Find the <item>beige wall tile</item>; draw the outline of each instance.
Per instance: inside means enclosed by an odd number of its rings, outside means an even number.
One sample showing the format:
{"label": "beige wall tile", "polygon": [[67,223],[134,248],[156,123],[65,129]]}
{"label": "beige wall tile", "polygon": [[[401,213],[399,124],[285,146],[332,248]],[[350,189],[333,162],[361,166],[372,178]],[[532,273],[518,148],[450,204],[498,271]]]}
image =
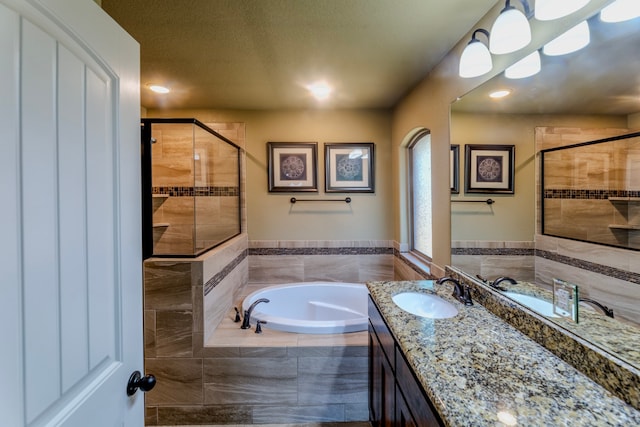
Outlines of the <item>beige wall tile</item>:
{"label": "beige wall tile", "polygon": [[144,396],[147,405],[174,405],[178,404],[189,405],[203,405],[202,359],[178,358],[151,358],[145,360],[145,368],[146,372],[151,373],[156,377],[157,381],[153,391]]}
{"label": "beige wall tile", "polygon": [[363,283],[369,281],[388,281],[393,280],[393,268],[394,270],[393,262],[394,256],[390,254],[388,255],[357,255],[358,263],[358,280],[356,281]]}
{"label": "beige wall tile", "polygon": [[303,257],[304,265],[304,282],[315,281],[359,282],[358,255],[306,255]]}
{"label": "beige wall tile", "polygon": [[273,256],[249,256],[249,283],[293,283],[305,281],[305,256],[281,256],[275,255]]}

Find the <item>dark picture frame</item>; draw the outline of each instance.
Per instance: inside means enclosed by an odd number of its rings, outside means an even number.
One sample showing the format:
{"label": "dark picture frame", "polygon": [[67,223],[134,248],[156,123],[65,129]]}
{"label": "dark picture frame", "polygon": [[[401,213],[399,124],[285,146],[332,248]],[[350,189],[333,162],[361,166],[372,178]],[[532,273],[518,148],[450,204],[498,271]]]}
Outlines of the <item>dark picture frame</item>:
{"label": "dark picture frame", "polygon": [[374,143],[325,143],[325,193],[375,193],[375,178]]}
{"label": "dark picture frame", "polygon": [[510,194],[514,194],[514,179],[515,145],[465,145],[465,193],[489,193]]}
{"label": "dark picture frame", "polygon": [[267,142],[268,168],[268,192],[318,192],[317,179],[317,148],[318,144],[314,142]]}
{"label": "dark picture frame", "polygon": [[452,194],[459,194],[459,156],[460,146],[457,144],[455,144],[450,146],[450,188]]}

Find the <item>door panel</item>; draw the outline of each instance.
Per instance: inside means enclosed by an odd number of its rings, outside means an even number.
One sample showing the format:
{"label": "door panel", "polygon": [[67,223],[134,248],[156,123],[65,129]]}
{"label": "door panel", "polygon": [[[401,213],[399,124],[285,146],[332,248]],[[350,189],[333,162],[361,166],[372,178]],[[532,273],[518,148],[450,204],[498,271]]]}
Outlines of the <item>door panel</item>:
{"label": "door panel", "polygon": [[3,380],[0,402],[3,424],[35,426],[44,425],[81,426],[143,425],[143,396],[126,397],[126,381],[133,370],[142,370],[142,297],[139,177],[139,51],[136,43],[92,2],[64,0],[0,0],[0,134],[2,141],[0,186],[8,204],[0,218],[8,231],[6,239],[0,239],[1,275],[10,281],[0,292],[0,325],[8,347],[0,349],[0,373]]}

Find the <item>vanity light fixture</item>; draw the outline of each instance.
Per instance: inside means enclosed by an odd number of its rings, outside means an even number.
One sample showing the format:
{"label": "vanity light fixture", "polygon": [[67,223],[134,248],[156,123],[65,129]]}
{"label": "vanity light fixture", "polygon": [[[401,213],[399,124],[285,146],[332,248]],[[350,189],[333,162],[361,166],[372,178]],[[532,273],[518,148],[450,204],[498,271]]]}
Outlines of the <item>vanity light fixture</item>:
{"label": "vanity light fixture", "polygon": [[584,21],[564,33],[548,43],[543,48],[543,54],[550,56],[558,56],[574,52],[581,49],[589,44],[590,38],[589,27],[587,21]]}
{"label": "vanity light fixture", "polygon": [[459,69],[459,76],[465,78],[470,78],[480,76],[490,71],[493,67],[491,55],[487,46],[476,37],[477,33],[482,33],[489,39],[489,33],[487,30],[480,28],[473,32],[471,40],[464,49],[460,58]]}
{"label": "vanity light fixture", "polygon": [[564,0],[560,1],[556,0],[535,0],[535,8],[534,15],[537,20],[545,21],[558,19],[569,15],[577,11],[588,4],[590,0]]}
{"label": "vanity light fixture", "polygon": [[625,21],[640,17],[640,1],[636,0],[617,0],[604,8],[600,11],[600,19],[604,22],[613,23]]}
{"label": "vanity light fixture", "polygon": [[514,52],[527,46],[531,41],[531,30],[527,16],[530,15],[530,9],[527,0],[520,0],[524,9],[524,13],[512,6],[510,0],[506,0],[504,8],[494,22],[490,31],[491,35],[489,46],[490,52],[494,54],[505,54]]}
{"label": "vanity light fixture", "polygon": [[170,92],[169,88],[159,85],[149,85],[149,89],[154,92],[160,94],[165,94]]}
{"label": "vanity light fixture", "polygon": [[325,82],[316,82],[306,87],[308,88],[313,97],[320,101],[328,99],[332,92],[332,88]]}
{"label": "vanity light fixture", "polygon": [[529,77],[534,75],[538,73],[541,69],[541,62],[540,55],[538,49],[532,53],[509,67],[505,71],[505,77],[512,79],[519,79]]}

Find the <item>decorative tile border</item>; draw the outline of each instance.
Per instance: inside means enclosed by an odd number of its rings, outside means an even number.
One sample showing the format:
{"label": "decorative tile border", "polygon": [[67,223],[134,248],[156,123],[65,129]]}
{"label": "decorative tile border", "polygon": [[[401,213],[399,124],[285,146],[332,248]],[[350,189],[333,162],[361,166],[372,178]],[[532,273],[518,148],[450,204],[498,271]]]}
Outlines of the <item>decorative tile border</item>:
{"label": "decorative tile border", "polygon": [[535,251],[535,255],[542,258],[567,265],[614,278],[638,284],[640,284],[640,274],[608,266],[574,258],[554,253],[549,251],[537,249]]}
{"label": "decorative tile border", "polygon": [[248,251],[249,250],[245,249],[234,259],[204,284],[204,294],[205,296],[214,288],[224,280],[248,255]]}
{"label": "decorative tile border", "polygon": [[239,187],[235,186],[205,186],[201,187],[183,186],[161,186],[159,187],[152,187],[152,194],[162,195],[166,195],[174,197],[181,196],[193,197],[212,196],[239,196]]}
{"label": "decorative tile border", "polygon": [[640,285],[640,274],[620,269],[575,258],[540,249],[512,248],[451,248],[451,255],[465,255],[484,256],[491,255],[514,256],[534,256],[582,269],[587,271],[630,282]]}
{"label": "decorative tile border", "polygon": [[607,199],[611,197],[640,197],[640,190],[606,190],[602,189],[600,190],[578,189],[544,189],[544,199]]}
{"label": "decorative tile border", "polygon": [[492,255],[515,256],[532,256],[536,253],[533,248],[451,248],[451,255]]}
{"label": "decorative tile border", "polygon": [[304,255],[376,255],[393,254],[393,248],[375,247],[351,247],[321,248],[315,247],[317,248],[249,248],[249,255]]}

